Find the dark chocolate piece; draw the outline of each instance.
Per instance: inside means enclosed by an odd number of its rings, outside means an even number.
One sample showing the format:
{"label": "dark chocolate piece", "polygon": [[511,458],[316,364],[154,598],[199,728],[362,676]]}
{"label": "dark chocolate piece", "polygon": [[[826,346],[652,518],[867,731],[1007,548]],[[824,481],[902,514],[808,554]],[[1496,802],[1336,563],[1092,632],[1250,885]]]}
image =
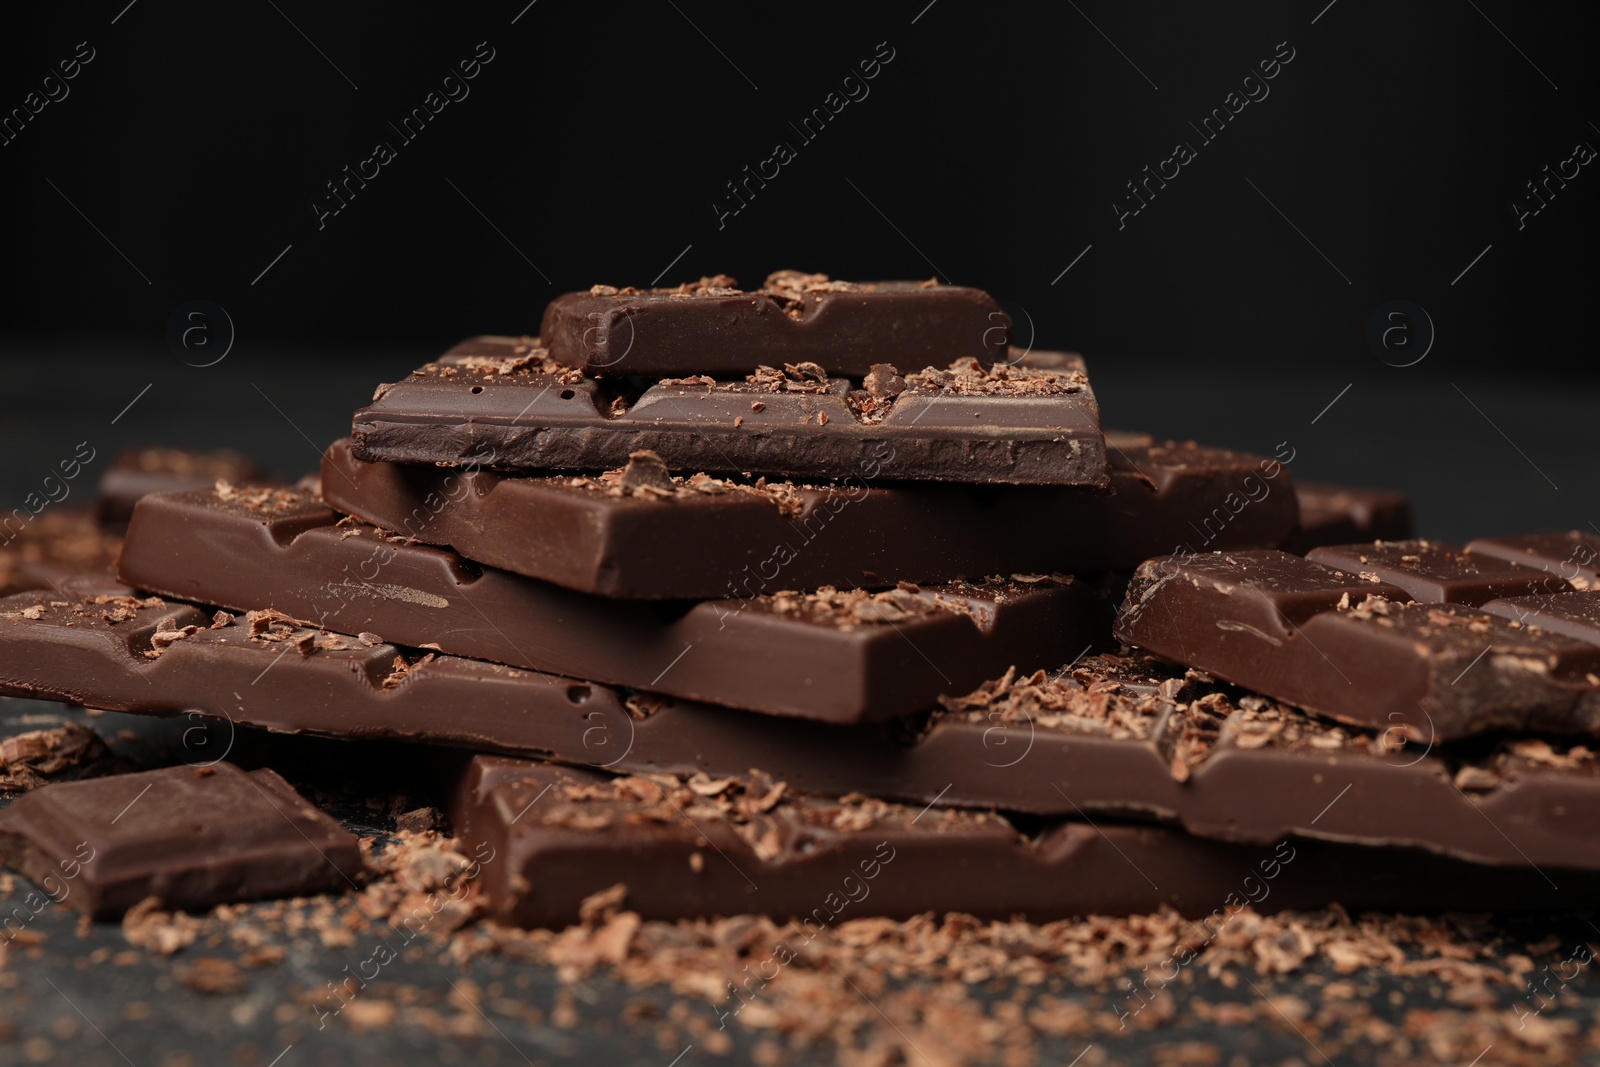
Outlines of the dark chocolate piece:
{"label": "dark chocolate piece", "polygon": [[[1544,570],[1558,583],[1566,583],[1575,589],[1600,589],[1600,536],[1583,531],[1575,530],[1562,533],[1539,534],[1481,538],[1472,541],[1467,549],[1481,556],[1491,556],[1514,563]],[[1560,592],[1559,587],[1539,590],[1548,593]]]}
{"label": "dark chocolate piece", "polygon": [[1316,547],[1379,540],[1403,540],[1412,537],[1412,524],[1409,499],[1406,494],[1397,491],[1309,482],[1295,482],[1295,488],[1301,517],[1299,526],[1280,547],[1287,551],[1302,555]]}
{"label": "dark chocolate piece", "polygon": [[1275,547],[1296,522],[1295,498],[1285,469],[1273,460],[1185,443],[1128,443],[1109,454],[1111,492],[1104,496],[1058,487],[881,486],[850,479],[836,486],[722,479],[704,475],[640,481],[640,464],[599,476],[507,476],[490,470],[362,462],[343,440],[330,447],[323,460],[322,494],[333,507],[425,543],[447,545],[478,562],[602,595],[658,598],[747,596],[785,587],[888,585],[899,581],[936,582],[996,573],[1129,571],[1144,559],[1200,541],[1221,548]]}
{"label": "dark chocolate piece", "polygon": [[1436,541],[1410,540],[1320,547],[1306,553],[1309,560],[1350,573],[1375,575],[1378,580],[1398,587],[1420,602],[1480,605],[1499,598],[1569,591],[1571,586],[1538,570]]}
{"label": "dark chocolate piece", "polygon": [[1190,917],[1249,903],[1265,910],[1310,907],[1534,910],[1591,907],[1598,883],[1595,873],[1560,871],[1556,880],[1533,868],[1472,865],[1412,851],[1286,840],[1264,847],[1207,841],[1168,829],[1067,821],[1046,825],[1031,840],[998,815],[905,807],[860,797],[833,802],[798,795],[758,775],[746,780],[615,778],[550,765],[481,757],[468,770],[458,805],[459,836],[483,859],[480,879],[494,919],[525,926],[561,926],[595,914],[594,894],[613,890],[610,905],[662,920],[758,913],[800,921],[797,937],[849,918],[956,912],[988,919],[1020,917],[1036,922],[1093,914],[1131,914],[1169,906]]}
{"label": "dark chocolate piece", "polygon": [[260,482],[265,474],[254,461],[232,450],[194,451],[176,448],[147,447],[125,450],[100,479],[96,507],[100,522],[109,528],[120,529],[125,527],[138,500],[151,492],[194,490],[211,487],[219,480],[235,483]]}
{"label": "dark chocolate piece", "polygon": [[[1156,559],[1141,565],[1130,584],[1114,631],[1119,639],[1257,691],[1343,721],[1394,730],[1427,742],[1498,730],[1543,730],[1562,733],[1600,732],[1600,646],[1452,603],[1412,603],[1406,590],[1380,581],[1377,574],[1343,571],[1282,552],[1242,552]],[[1460,573],[1454,565],[1430,582],[1415,572],[1408,578],[1414,592],[1443,591]]]}
{"label": "dark chocolate piece", "polygon": [[553,360],[598,376],[743,375],[763,366],[816,362],[837,376],[867,375],[875,363],[917,368],[972,357],[987,365],[1005,358],[1012,322],[990,296],[981,290],[939,284],[937,280],[854,283],[831,280],[823,275],[780,270],[753,292],[739,291],[733,278],[718,276],[671,288],[640,290],[599,285],[555,298],[546,308],[540,332]]}
{"label": "dark chocolate piece", "polygon": [[1081,580],[1036,576],[881,592],[824,590],[717,601],[624,601],[581,593],[469,562],[446,550],[412,543],[337,514],[306,493],[284,490],[221,494],[215,491],[147,496],[137,507],[118,566],[123,580],[139,589],[236,610],[268,608],[347,634],[375,633],[397,643],[775,714],[845,721],[888,718],[928,708],[940,694],[964,692],[1013,665],[1028,670],[1059,662],[1105,637],[1110,609],[1097,590]]}
{"label": "dark chocolate piece", "polygon": [[846,726],[758,717],[729,709],[622,692],[604,686],[311,630],[262,612],[216,625],[203,611],[150,598],[79,602],[63,607],[15,596],[0,603],[0,685],[20,695],[72,700],[102,709],[226,718],[204,734],[231,756],[238,726],[357,739],[389,738],[543,757],[618,771],[726,777],[758,768],[804,792],[835,796],[864,791],[911,804],[1013,811],[1038,816],[1136,817],[1174,822],[1201,836],[1266,845],[1293,833],[1377,845],[1417,846],[1480,862],[1600,869],[1591,829],[1600,818],[1600,756],[1583,746],[1520,738],[1470,753],[1404,744],[1397,732],[1360,731],[1326,723],[1292,708],[1175,673],[1150,659],[1093,655],[1050,676],[1005,677],[906,724]]}
{"label": "dark chocolate piece", "polygon": [[51,784],[26,794],[0,813],[0,855],[53,899],[97,919],[114,918],[150,896],[167,909],[204,910],[221,903],[340,890],[355,885],[364,871],[357,839],[327,815],[312,806],[271,769],[246,772],[224,761],[206,767],[178,766],[154,771]]}
{"label": "dark chocolate piece", "polygon": [[1080,360],[1070,360],[1066,369],[981,367],[974,359],[900,375],[889,365],[850,381],[812,363],[762,369],[740,380],[720,382],[705,376],[654,381],[637,394],[626,383],[607,383],[560,368],[538,350],[508,359],[453,351],[395,384],[380,386],[371,405],[356,411],[353,422],[354,450],[359,459],[478,466],[530,471],[594,471],[622,467],[636,451],[654,451],[671,470],[810,478],[1106,486],[1106,461],[1097,408]]}
{"label": "dark chocolate piece", "polygon": [[58,506],[47,507],[24,523],[13,518],[0,525],[0,595],[42,588],[60,589],[73,580],[100,576],[108,586],[112,583],[112,568],[121,546],[121,538],[101,529],[93,513],[87,507]]}

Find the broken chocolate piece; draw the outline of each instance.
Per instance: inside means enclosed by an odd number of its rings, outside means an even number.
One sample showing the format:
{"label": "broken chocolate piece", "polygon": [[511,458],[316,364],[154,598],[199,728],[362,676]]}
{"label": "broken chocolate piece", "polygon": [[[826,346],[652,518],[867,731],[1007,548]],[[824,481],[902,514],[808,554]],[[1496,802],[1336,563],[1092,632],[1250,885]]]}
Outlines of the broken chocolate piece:
{"label": "broken chocolate piece", "polygon": [[1284,550],[1302,555],[1314,548],[1326,545],[1339,545],[1378,540],[1404,540],[1413,536],[1408,495],[1397,491],[1309,482],[1295,482],[1300,514],[1300,525],[1281,546]]}
{"label": "broken chocolate piece", "polygon": [[592,471],[621,467],[634,451],[653,450],[671,470],[809,478],[889,479],[977,484],[1106,485],[1106,460],[1096,404],[1080,359],[1069,359],[1062,369],[981,365],[972,359],[905,375],[905,390],[867,406],[851,405],[852,393],[869,394],[841,376],[827,381],[765,369],[733,382],[700,377],[658,380],[636,395],[574,373],[519,365],[508,371],[480,356],[453,351],[401,382],[380,387],[371,404],[355,412],[352,437],[357,458],[526,471]]}
{"label": "broken chocolate piece", "polygon": [[467,770],[456,806],[460,836],[477,850],[494,849],[480,877],[494,919],[523,926],[563,926],[584,918],[585,902],[596,894],[647,919],[681,919],[757,913],[824,926],[834,918],[959,913],[985,918],[1042,921],[1089,914],[1122,915],[1171,907],[1191,917],[1249,899],[1267,910],[1340,904],[1348,908],[1579,908],[1593,897],[1597,875],[1569,871],[1553,881],[1531,867],[1475,866],[1413,851],[1287,840],[1263,847],[1208,841],[1164,828],[1063,821],[1046,824],[1031,839],[994,814],[904,807],[860,796],[831,801],[802,796],[760,777],[722,782],[655,777],[616,778],[538,763],[479,756]]}
{"label": "broken chocolate piece", "polygon": [[830,280],[824,275],[782,271],[772,274],[761,289],[747,293],[723,275],[694,284],[643,291],[602,286],[557,297],[546,307],[540,332],[552,360],[594,375],[743,375],[761,364],[816,362],[835,375],[855,376],[867,373],[875,362],[920,367],[970,358],[989,364],[1005,358],[1012,322],[989,295],[977,289],[906,281],[855,283]]}
{"label": "broken chocolate piece", "polygon": [[340,510],[425,543],[450,546],[470,559],[587,592],[641,598],[753,596],[775,589],[890,585],[898,581],[939,582],[990,574],[1122,571],[1185,546],[1265,548],[1276,546],[1295,524],[1295,496],[1285,468],[1271,459],[1184,443],[1127,443],[1110,454],[1110,494],[1102,495],[1055,487],[970,487],[947,485],[867,485],[854,478],[833,486],[718,478],[701,474],[635,489],[640,476],[616,471],[597,476],[514,477],[487,470],[358,461],[347,440],[334,443],[323,458],[323,496]]}
{"label": "broken chocolate piece", "polygon": [[1571,587],[1564,581],[1525,566],[1436,541],[1408,540],[1319,547],[1306,553],[1309,560],[1351,573],[1376,575],[1377,580],[1397,586],[1418,601],[1478,605],[1500,598],[1569,591]]}
{"label": "broken chocolate piece", "polygon": [[98,520],[108,528],[120,529],[125,527],[138,500],[151,492],[190,490],[206,488],[221,480],[237,484],[262,481],[264,473],[254,461],[232,450],[195,451],[177,448],[147,447],[129,449],[123,452],[100,479],[96,507]]}
{"label": "broken chocolate piece", "polygon": [[1284,701],[1343,721],[1389,730],[1426,742],[1500,730],[1542,730],[1566,734],[1600,732],[1600,646],[1454,603],[1411,602],[1413,595],[1446,594],[1463,578],[1461,568],[1448,558],[1439,572],[1428,574],[1420,562],[1405,564],[1409,591],[1380,580],[1379,573],[1337,569],[1281,552],[1242,552],[1156,559],[1141,565],[1131,583],[1114,631],[1121,640]]}
{"label": "broken chocolate piece", "polygon": [[[1600,536],[1584,531],[1575,530],[1562,533],[1538,534],[1480,538],[1468,544],[1468,550],[1480,556],[1490,556],[1524,566],[1541,568],[1559,583],[1564,582],[1577,589],[1600,589]],[[1540,591],[1554,593],[1558,587]]]}
{"label": "broken chocolate piece", "polygon": [[0,857],[34,881],[52,899],[97,919],[114,918],[150,897],[166,909],[204,910],[220,903],[339,890],[356,883],[364,870],[357,839],[299,795],[270,769],[246,772],[224,762],[204,767],[180,766],[162,770],[53,784],[26,794],[0,813]]}

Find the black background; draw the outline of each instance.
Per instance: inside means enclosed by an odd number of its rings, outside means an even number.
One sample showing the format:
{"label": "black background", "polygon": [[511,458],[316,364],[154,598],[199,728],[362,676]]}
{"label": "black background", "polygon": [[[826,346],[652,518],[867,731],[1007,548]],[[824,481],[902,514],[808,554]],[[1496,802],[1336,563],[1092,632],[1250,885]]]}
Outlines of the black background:
{"label": "black background", "polygon": [[[977,5],[959,0],[761,8],[687,0],[629,6],[517,0],[476,5],[250,3],[228,8],[169,0],[112,1],[7,15],[0,108],[12,108],[84,40],[96,56],[0,155],[7,216],[0,354],[5,355],[3,500],[9,510],[84,439],[97,451],[90,478],[127,442],[230,444],[261,456],[282,475],[301,474],[371,392],[469,333],[534,331],[550,296],[594,283],[663,284],[723,271],[751,285],[781,266],[856,278],[933,276],[989,289],[1017,315],[1018,341],[1085,352],[1108,424],[1271,452],[1287,441],[1296,475],[1402,487],[1415,494],[1424,531],[1448,536],[1595,522],[1592,250],[1600,182],[1586,166],[1520,231],[1510,201],[1582,140],[1599,146],[1589,17],[1580,5],[1409,3]],[[1390,367],[1366,342],[1369,316],[1393,299],[1425,307],[1438,334],[1422,363]],[[191,299],[225,307],[237,332],[227,358],[168,346],[168,318]],[[389,129],[482,41],[495,57],[411,144]],[[790,129],[863,60],[892,48],[894,57],[810,144]],[[1263,61],[1292,48],[1294,56],[1211,144],[1191,130]],[[310,203],[383,138],[397,157],[320,228]],[[1199,156],[1120,228],[1112,202],[1183,139]],[[783,139],[798,153],[738,214],[719,221],[711,201]]]}

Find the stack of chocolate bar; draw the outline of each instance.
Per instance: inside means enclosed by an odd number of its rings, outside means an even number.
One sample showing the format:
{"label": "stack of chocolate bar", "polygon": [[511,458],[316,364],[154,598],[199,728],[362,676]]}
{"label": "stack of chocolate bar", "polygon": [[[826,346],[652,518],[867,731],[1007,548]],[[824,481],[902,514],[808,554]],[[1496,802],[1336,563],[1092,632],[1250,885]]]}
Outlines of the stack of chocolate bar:
{"label": "stack of chocolate bar", "polygon": [[[928,283],[851,284],[784,271],[750,292],[721,277],[668,290],[594,288],[551,303],[539,338],[474,338],[377,394],[324,456],[319,489],[217,481],[205,488],[143,495],[132,510],[113,588],[69,578],[0,600],[0,685],[6,692],[158,716],[189,713],[284,733],[406,740],[437,756],[428,781],[464,841],[489,847],[481,888],[498,919],[535,926],[576,920],[585,899],[620,883],[642,916],[803,915],[842,891],[872,915],[952,911],[1035,919],[1172,906],[1199,915],[1247,898],[1265,906],[1574,907],[1600,883],[1583,831],[1600,812],[1596,758],[1569,737],[1600,725],[1600,612],[1579,592],[1595,568],[1564,575],[1555,542],[1503,539],[1461,552],[1423,542],[1329,549],[1335,542],[1410,534],[1403,497],[1334,487],[1295,490],[1280,460],[1103,430],[1081,359],[1010,348],[1008,318],[982,291]],[[96,911],[111,912],[149,894],[178,907],[281,892],[309,837],[261,814],[294,809],[288,785],[221,765],[153,772],[146,817],[116,827],[116,800],[138,783],[111,778],[41,788],[0,815],[0,849],[35,878],[71,860],[53,841],[120,842],[91,873]],[[179,841],[212,810],[257,827],[252,851],[217,875],[212,848]],[[318,825],[337,885],[356,877],[334,826]],[[158,815],[184,812],[165,839]]]}

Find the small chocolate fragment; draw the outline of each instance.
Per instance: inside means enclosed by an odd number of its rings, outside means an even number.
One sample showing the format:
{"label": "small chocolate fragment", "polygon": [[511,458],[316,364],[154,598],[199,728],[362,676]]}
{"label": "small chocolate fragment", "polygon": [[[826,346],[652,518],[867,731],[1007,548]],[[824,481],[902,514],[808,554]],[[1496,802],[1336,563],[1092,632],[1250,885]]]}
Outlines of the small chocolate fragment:
{"label": "small chocolate fragment", "polygon": [[447,550],[421,545],[340,516],[307,494],[276,489],[246,498],[207,491],[148,496],[137,506],[118,569],[129,586],[235,611],[265,608],[346,634],[376,633],[393,642],[775,714],[851,722],[894,717],[928,708],[940,694],[963,692],[1014,665],[1026,670],[1060,662],[1087,645],[1106,642],[1110,608],[1096,587],[1068,578],[1005,579],[883,591],[820,589],[696,603],[616,600],[580,593],[469,562]]}
{"label": "small chocolate fragment", "polygon": [[53,784],[26,794],[0,813],[0,858],[32,880],[53,899],[97,919],[114,918],[149,897],[168,909],[204,910],[221,903],[341,890],[361,878],[363,867],[357,839],[299,795],[270,769],[246,772],[224,761],[207,767],[178,766],[156,771]]}
{"label": "small chocolate fragment", "polygon": [[232,450],[194,451],[176,448],[148,447],[125,450],[100,479],[96,505],[99,522],[112,530],[125,528],[137,501],[151,492],[192,490],[209,487],[219,480],[235,483],[259,482],[265,475],[254,461]]}
{"label": "small chocolate fragment", "polygon": [[1397,491],[1309,482],[1296,482],[1295,487],[1300,513],[1300,525],[1281,546],[1284,550],[1302,555],[1316,547],[1379,540],[1404,540],[1413,536],[1409,497]]}
{"label": "small chocolate fragment", "polygon": [[1506,909],[1582,908],[1592,901],[1600,876],[1566,870],[1554,881],[1532,868],[1467,864],[1409,850],[1285,840],[1265,847],[1208,841],[1163,828],[1066,821],[1047,824],[1031,839],[994,814],[902,807],[858,795],[836,801],[803,796],[760,775],[741,780],[618,778],[531,762],[479,756],[467,769],[456,805],[462,840],[495,850],[480,879],[494,919],[523,926],[563,926],[584,917],[585,902],[597,894],[645,919],[674,920],[754,913],[826,924],[836,919],[957,912],[985,919],[1026,918],[1034,923],[1088,914],[1123,915],[1169,907],[1195,917],[1249,898],[1268,911],[1340,904],[1350,909]]}
{"label": "small chocolate fragment", "polygon": [[624,493],[636,493],[646,489],[653,489],[669,494],[676,491],[672,479],[660,456],[650,450],[642,450],[630,454],[628,464],[621,471],[618,483]]}
{"label": "small chocolate fragment", "polygon": [[672,470],[809,478],[889,479],[977,484],[1106,485],[1106,461],[1097,408],[1081,359],[1066,359],[1062,368],[983,366],[971,359],[909,372],[898,395],[878,396],[814,364],[792,364],[793,373],[763,366],[741,379],[723,382],[703,375],[655,380],[636,393],[629,381],[605,382],[551,365],[499,358],[481,345],[455,349],[400,382],[380,387],[371,404],[355,412],[352,435],[357,458],[535,472],[604,470],[623,466],[632,453],[650,449]]}
{"label": "small chocolate fragment", "polygon": [[470,559],[586,592],[643,598],[751,596],[784,587],[887,585],[900,581],[931,583],[989,574],[1122,571],[1184,547],[1273,548],[1293,528],[1296,501],[1285,469],[1271,459],[1184,443],[1125,442],[1110,453],[1110,493],[1102,495],[1055,487],[985,487],[863,484],[855,478],[833,486],[693,475],[641,486],[636,466],[596,476],[507,476],[491,470],[358,461],[347,440],[334,443],[323,457],[323,496],[340,510],[425,543],[449,546]]}
{"label": "small chocolate fragment", "polygon": [[1391,573],[1403,571],[1411,591],[1381,581],[1378,573],[1336,569],[1281,552],[1242,552],[1150,560],[1135,572],[1114,631],[1121,640],[1268,695],[1343,721],[1389,730],[1426,742],[1500,730],[1540,730],[1561,733],[1600,732],[1600,646],[1453,603],[1410,602],[1413,595],[1445,595],[1460,587],[1469,593],[1479,580],[1447,556],[1438,571],[1427,572],[1421,558],[1397,564]]}
{"label": "small chocolate fragment", "polygon": [[602,286],[557,297],[546,308],[540,331],[552,360],[596,376],[743,375],[760,364],[816,362],[835,375],[858,376],[884,361],[918,367],[971,358],[988,365],[1005,357],[1012,323],[990,296],[980,290],[925,282],[898,281],[857,283],[830,280],[826,275],[779,271],[755,292],[740,291],[733,279],[721,275],[678,287],[643,290]]}

